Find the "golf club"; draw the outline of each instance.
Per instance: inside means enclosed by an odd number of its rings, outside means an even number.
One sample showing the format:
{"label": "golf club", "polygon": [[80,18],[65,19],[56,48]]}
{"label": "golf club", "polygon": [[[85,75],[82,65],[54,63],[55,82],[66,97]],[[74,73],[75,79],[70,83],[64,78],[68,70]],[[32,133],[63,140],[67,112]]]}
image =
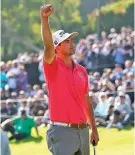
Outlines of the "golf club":
{"label": "golf club", "polygon": [[94,155],[96,155],[96,144],[94,139],[92,142],[94,153]]}

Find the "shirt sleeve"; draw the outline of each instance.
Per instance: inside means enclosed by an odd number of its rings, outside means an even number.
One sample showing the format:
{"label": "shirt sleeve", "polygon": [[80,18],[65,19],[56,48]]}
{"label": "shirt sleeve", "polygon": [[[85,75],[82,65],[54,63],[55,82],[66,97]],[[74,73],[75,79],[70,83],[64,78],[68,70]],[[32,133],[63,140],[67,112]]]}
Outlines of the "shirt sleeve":
{"label": "shirt sleeve", "polygon": [[31,119],[31,123],[30,124],[31,128],[37,126],[37,125],[33,118],[29,118]]}
{"label": "shirt sleeve", "polygon": [[20,118],[16,117],[12,119],[12,121],[14,125],[17,124],[17,123],[19,119]]}
{"label": "shirt sleeve", "polygon": [[57,70],[58,64],[56,56],[55,55],[53,62],[50,64],[49,64],[43,60],[43,65],[45,78],[47,81],[52,80],[54,79],[55,81],[55,78]]}

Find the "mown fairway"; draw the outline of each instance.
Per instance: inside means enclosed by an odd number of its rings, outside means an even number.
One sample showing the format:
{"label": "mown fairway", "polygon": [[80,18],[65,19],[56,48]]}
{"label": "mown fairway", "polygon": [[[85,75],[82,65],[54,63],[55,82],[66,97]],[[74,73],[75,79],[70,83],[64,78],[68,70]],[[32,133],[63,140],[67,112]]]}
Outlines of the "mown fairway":
{"label": "mown fairway", "polygon": [[[108,130],[104,128],[98,128],[99,133],[100,137],[100,141],[98,146],[97,147],[97,155],[133,155],[134,153],[134,128],[127,127],[125,130],[119,131],[116,129],[112,129]],[[47,128],[43,127],[44,128],[40,128],[39,131],[40,136],[38,139],[36,136],[34,128],[32,131],[32,138],[29,138],[20,142],[12,141],[10,144],[11,151],[11,155],[51,155],[51,154],[48,150],[45,138],[45,135]],[[91,145],[91,155],[93,155],[93,149]]]}

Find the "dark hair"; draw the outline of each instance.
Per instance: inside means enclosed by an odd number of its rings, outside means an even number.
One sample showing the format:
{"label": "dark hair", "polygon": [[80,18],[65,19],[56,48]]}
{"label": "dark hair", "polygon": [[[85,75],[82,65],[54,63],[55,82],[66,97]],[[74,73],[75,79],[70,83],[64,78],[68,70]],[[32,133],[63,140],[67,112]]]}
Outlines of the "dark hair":
{"label": "dark hair", "polygon": [[110,105],[109,109],[110,109],[114,108],[114,105]]}
{"label": "dark hair", "polygon": [[23,109],[21,112],[21,115],[25,115],[26,113],[25,109],[24,111]]}
{"label": "dark hair", "polygon": [[115,115],[119,116],[121,114],[120,111],[116,110],[114,112]]}
{"label": "dark hair", "polygon": [[130,80],[129,82],[128,80],[126,83],[126,86],[130,86],[131,84]]}

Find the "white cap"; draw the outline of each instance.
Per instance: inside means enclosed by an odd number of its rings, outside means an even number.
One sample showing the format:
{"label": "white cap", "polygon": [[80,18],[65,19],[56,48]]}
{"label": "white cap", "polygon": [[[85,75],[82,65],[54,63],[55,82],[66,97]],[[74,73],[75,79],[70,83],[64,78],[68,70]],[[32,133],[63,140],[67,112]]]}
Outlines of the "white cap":
{"label": "white cap", "polygon": [[70,37],[73,38],[77,36],[78,34],[78,32],[69,33],[65,33],[64,30],[59,30],[55,32],[52,34],[52,36],[55,49],[59,44],[65,40]]}
{"label": "white cap", "polygon": [[121,91],[118,93],[118,96],[125,96],[125,93]]}
{"label": "white cap", "polygon": [[117,91],[118,92],[122,91],[125,92],[125,90],[124,86],[118,86]]}

